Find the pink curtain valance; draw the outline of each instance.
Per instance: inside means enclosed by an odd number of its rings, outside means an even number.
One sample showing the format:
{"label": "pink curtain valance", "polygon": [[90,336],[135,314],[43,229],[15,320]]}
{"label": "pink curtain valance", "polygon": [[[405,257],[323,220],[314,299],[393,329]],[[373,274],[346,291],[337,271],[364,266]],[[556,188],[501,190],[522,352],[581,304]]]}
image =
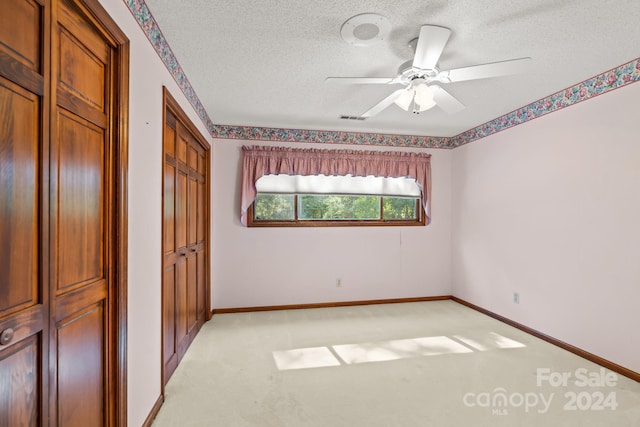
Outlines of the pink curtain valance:
{"label": "pink curtain valance", "polygon": [[343,176],[349,174],[354,176],[399,177],[409,177],[415,179],[422,192],[422,202],[426,217],[426,224],[430,222],[431,181],[430,160],[431,155],[422,153],[345,150],[299,149],[284,147],[252,146],[243,146],[243,160],[241,206],[241,223],[246,226],[248,209],[255,199],[257,193],[255,184],[261,176],[273,174]]}

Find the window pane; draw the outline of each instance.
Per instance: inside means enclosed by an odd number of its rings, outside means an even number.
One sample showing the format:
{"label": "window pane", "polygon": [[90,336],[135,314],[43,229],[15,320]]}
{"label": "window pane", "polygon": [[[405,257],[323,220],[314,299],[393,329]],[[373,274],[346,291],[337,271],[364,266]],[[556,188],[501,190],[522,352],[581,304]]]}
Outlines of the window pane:
{"label": "window pane", "polygon": [[383,199],[383,205],[384,219],[391,220],[412,220],[417,219],[416,210],[416,198],[385,197]]}
{"label": "window pane", "polygon": [[262,194],[258,194],[255,201],[254,210],[255,219],[260,220],[294,220],[294,195]]}
{"label": "window pane", "polygon": [[325,196],[319,195],[299,195],[299,211],[298,218],[302,220],[351,220],[380,219],[380,197],[376,196],[359,196],[329,195]]}

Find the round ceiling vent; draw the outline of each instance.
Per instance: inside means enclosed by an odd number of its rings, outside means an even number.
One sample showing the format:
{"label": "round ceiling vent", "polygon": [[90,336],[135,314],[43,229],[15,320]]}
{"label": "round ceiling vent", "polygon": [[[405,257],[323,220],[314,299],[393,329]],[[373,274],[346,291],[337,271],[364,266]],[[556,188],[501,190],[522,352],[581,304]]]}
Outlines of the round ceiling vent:
{"label": "round ceiling vent", "polygon": [[381,15],[373,13],[366,13],[354,16],[348,19],[341,27],[341,37],[348,43],[358,46],[367,46],[372,45],[385,39],[388,35],[391,29],[391,23],[387,18]]}

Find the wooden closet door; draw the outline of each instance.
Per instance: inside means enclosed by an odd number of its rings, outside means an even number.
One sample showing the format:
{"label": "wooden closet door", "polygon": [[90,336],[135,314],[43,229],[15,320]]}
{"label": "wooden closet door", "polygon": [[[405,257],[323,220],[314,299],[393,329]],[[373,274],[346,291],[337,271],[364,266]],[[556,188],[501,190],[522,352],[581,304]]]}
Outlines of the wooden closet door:
{"label": "wooden closet door", "polygon": [[123,343],[118,337],[126,337],[123,319],[126,315],[121,294],[126,296],[126,273],[121,257],[126,258],[125,209],[126,191],[123,181],[126,164],[126,140],[123,114],[126,110],[126,38],[95,0],[0,0],[0,426],[91,426],[116,425],[126,420]]}
{"label": "wooden closet door", "polygon": [[179,256],[176,245],[176,188],[177,174],[176,151],[176,118],[167,110],[165,117],[165,122],[163,134],[164,144],[163,191],[163,248],[162,309],[163,377],[162,384],[166,383],[178,364],[176,333],[176,279],[177,271],[176,266]]}
{"label": "wooden closet door", "polygon": [[44,7],[36,1],[20,0],[1,0],[0,5],[0,426],[33,426],[42,424],[47,412],[47,397],[41,392],[47,388],[48,335],[47,283],[46,265],[47,243],[46,236],[47,222],[40,219],[40,213],[47,202],[40,173],[47,163],[44,95],[47,88],[47,76],[44,49],[45,39],[43,33]]}
{"label": "wooden closet door", "polygon": [[207,317],[208,243],[208,217],[206,176],[207,148],[194,136],[194,132],[186,126],[184,117],[178,117],[177,108],[173,103],[173,109],[167,108],[165,112],[164,143],[163,202],[163,332],[163,385],[167,382]]}
{"label": "wooden closet door", "polygon": [[206,196],[207,192],[206,171],[207,153],[198,142],[192,139],[190,148],[189,163],[189,245],[190,255],[188,259],[188,270],[191,281],[189,288],[189,303],[188,307],[189,317],[188,321],[190,338],[192,341],[199,329],[207,319],[207,293],[206,280],[208,267],[207,248],[207,224],[209,220],[207,203],[208,199]]}
{"label": "wooden closet door", "polygon": [[177,122],[177,175],[175,198],[176,202],[175,228],[176,232],[176,245],[178,256],[176,260],[176,293],[175,297],[177,358],[181,359],[189,344],[187,339],[188,331],[188,285],[189,281],[187,264],[188,250],[188,210],[189,206],[188,197],[188,168],[187,164],[188,142],[188,134],[182,124]]}
{"label": "wooden closet door", "polygon": [[110,251],[109,231],[113,226],[110,204],[113,178],[109,173],[113,163],[113,138],[109,126],[112,113],[113,52],[108,42],[74,6],[62,0],[56,2],[52,42],[52,60],[53,88],[50,176],[51,260],[51,358],[56,363],[51,368],[56,380],[51,394],[57,405],[51,416],[61,426],[100,426],[108,424],[109,386],[109,308],[113,279],[113,259],[107,255]]}

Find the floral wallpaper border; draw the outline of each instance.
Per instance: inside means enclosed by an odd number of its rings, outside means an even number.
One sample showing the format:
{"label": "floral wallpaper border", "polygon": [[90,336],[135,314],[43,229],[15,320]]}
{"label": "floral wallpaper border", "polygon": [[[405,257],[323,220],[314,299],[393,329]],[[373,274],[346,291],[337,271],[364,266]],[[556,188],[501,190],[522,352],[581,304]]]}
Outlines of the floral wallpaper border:
{"label": "floral wallpaper border", "polygon": [[453,148],[449,137],[441,137],[368,133],[340,131],[293,129],[216,125],[212,133],[213,138],[292,142],[339,144],[388,146],[395,147],[436,148]]}
{"label": "floral wallpaper border", "polygon": [[452,148],[467,144],[474,141],[545,115],[551,113],[613,90],[632,83],[640,81],[640,57],[631,61],[598,75],[506,114],[451,138],[451,144]]}
{"label": "floral wallpaper border", "polygon": [[534,119],[632,83],[640,81],[640,57],[575,85],[546,97],[452,137],[441,137],[315,130],[219,125],[214,124],[208,115],[147,6],[144,0],[123,0],[144,32],[159,56],[209,131],[213,138],[272,141],[340,144],[449,149],[464,145]]}

